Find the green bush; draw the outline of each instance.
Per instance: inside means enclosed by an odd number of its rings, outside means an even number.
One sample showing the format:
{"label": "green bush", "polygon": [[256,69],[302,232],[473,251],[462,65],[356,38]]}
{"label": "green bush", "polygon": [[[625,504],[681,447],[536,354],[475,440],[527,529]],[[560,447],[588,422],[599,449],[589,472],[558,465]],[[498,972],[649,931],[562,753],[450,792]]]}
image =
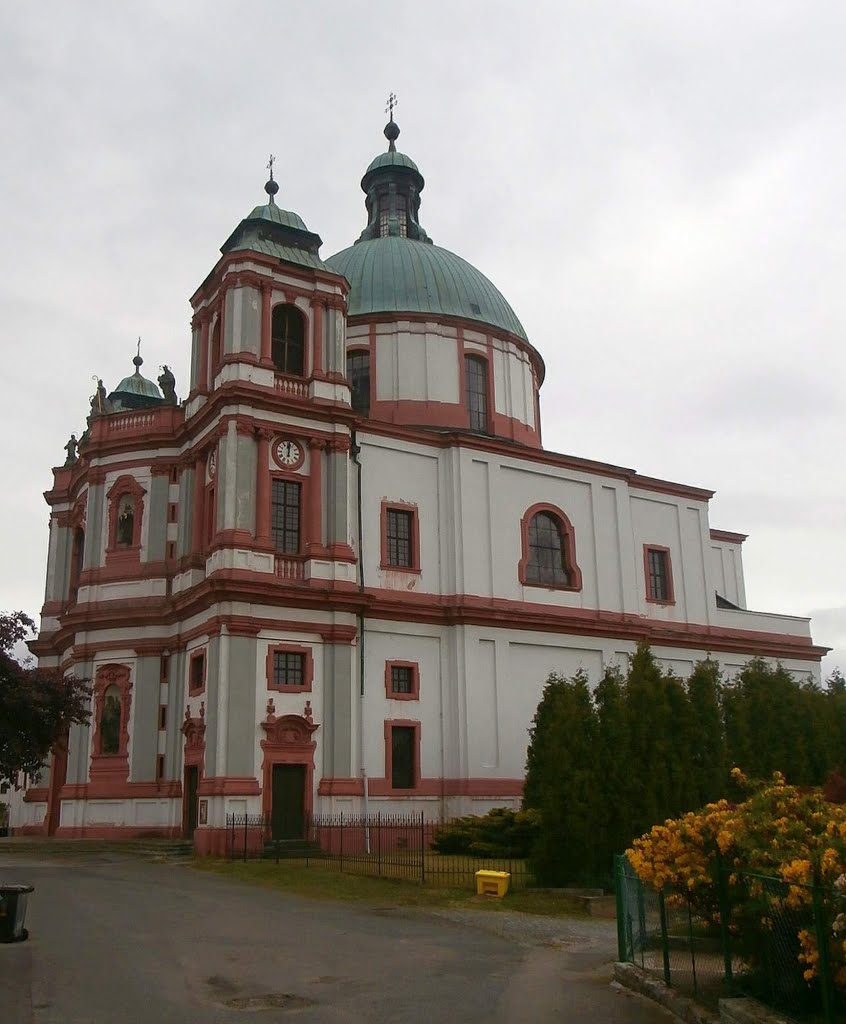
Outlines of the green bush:
{"label": "green bush", "polygon": [[456,819],[436,830],[431,847],[440,854],[464,854],[482,858],[527,857],[537,835],[539,824],[539,815],[533,811],[515,811],[505,808],[495,808],[485,816],[470,815]]}

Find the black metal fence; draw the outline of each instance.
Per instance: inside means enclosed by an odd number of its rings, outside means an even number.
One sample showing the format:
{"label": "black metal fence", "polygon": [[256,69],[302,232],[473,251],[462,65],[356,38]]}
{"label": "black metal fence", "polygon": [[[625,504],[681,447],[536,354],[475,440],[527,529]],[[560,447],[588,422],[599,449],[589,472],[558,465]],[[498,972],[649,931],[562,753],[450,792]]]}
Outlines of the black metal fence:
{"label": "black metal fence", "polygon": [[271,817],[262,815],[227,816],[227,853],[230,860],[267,858],[279,861],[295,860],[307,866],[320,865],[347,873],[407,881],[444,888],[473,888],[477,870],[507,871],[510,875],[510,888],[523,889],[531,882],[524,858],[510,855],[507,849],[501,857],[482,857],[460,854],[440,854],[432,848],[436,833],[445,823],[426,820],[423,814],[354,816],[340,813],[332,815],[313,815],[306,818],[299,835],[289,838],[274,837]]}
{"label": "black metal fence", "polygon": [[846,911],[842,894],[831,888],[790,884],[780,879],[740,870],[728,876],[720,867],[713,887],[688,890],[666,888],[658,892],[642,884],[624,855],[615,860],[619,959],[662,977],[665,983],[714,1007],[720,997],[749,995],[796,1021],[818,1020],[827,1024],[846,1019],[846,999],[842,988],[835,984],[836,967],[831,962],[831,950],[846,937],[838,934],[840,912]]}

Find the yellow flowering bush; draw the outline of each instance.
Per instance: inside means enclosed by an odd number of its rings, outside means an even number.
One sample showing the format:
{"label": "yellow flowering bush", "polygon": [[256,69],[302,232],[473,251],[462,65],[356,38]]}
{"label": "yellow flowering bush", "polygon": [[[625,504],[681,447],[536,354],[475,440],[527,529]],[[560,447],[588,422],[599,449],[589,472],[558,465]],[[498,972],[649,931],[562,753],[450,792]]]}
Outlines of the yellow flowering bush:
{"label": "yellow flowering bush", "polygon": [[[846,991],[846,806],[829,803],[820,790],[789,786],[778,771],[768,783],[750,783],[736,767],[732,773],[736,783],[744,789],[746,798],[736,805],[723,800],[658,825],[634,842],[627,856],[642,882],[673,893],[685,892],[699,914],[716,926],[720,924],[718,881],[722,871],[731,912],[729,927],[740,951],[751,962],[761,955],[763,933],[772,932],[776,915],[782,923],[812,904],[814,884],[822,888],[827,915],[828,955],[836,985]],[[805,982],[813,980],[819,971],[820,954],[813,928],[795,929],[790,941]],[[755,875],[778,879],[787,885],[772,887]]]}

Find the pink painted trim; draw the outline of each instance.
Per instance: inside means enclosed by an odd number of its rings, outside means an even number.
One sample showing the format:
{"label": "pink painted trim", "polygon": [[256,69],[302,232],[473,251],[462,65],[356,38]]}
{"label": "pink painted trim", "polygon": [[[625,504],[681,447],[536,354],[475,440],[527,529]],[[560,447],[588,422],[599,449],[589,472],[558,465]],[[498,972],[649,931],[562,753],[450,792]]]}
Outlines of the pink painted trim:
{"label": "pink painted trim", "polygon": [[710,529],[710,540],[715,541],[741,545],[748,537],[749,535],[716,529]]}
{"label": "pink painted trim", "polygon": [[[547,503],[536,503],[525,512],[520,522],[522,550],[522,556],[518,566],[518,576],[520,583],[524,586],[542,589],[575,592],[582,591],[582,575],[576,559],[575,540],[575,532],[568,516],[557,506]],[[557,519],[561,533],[565,566],[571,580],[569,585],[559,585],[528,581],[526,577],[526,571],[530,556],[529,527],[533,518],[540,513],[547,513]]]}
{"label": "pink painted trim", "polygon": [[[419,701],[419,663],[407,661],[391,660],[385,662],[385,683],[386,697],[392,700]],[[408,693],[395,692],[392,688],[392,670],[394,668],[408,668],[412,670],[412,690]]]}
{"label": "pink painted trim", "polygon": [[[418,508],[416,505],[400,501],[390,501],[383,499],[381,503],[380,521],[381,549],[380,568],[385,570],[415,574],[421,574],[420,557],[419,520]],[[410,540],[412,564],[408,566],[402,566],[391,564],[388,559],[388,538],[387,534],[388,518],[387,514],[389,510],[411,513],[411,535]]]}
{"label": "pink painted trim", "polygon": [[[645,595],[648,603],[670,606],[675,604],[671,551],[668,547],[652,544],[643,544],[643,558],[645,578]],[[662,600],[652,596],[649,568],[649,551],[662,552],[666,554],[666,561],[668,592],[668,597]]]}
{"label": "pink painted trim", "polygon": [[61,800],[117,799],[156,798],[178,798],[182,796],[182,787],[180,782],[171,780],[159,782],[130,782],[118,780],[92,780],[92,783],[66,783],[61,789],[59,795]]}
{"label": "pink painted trim", "polygon": [[[314,671],[313,652],[311,647],[283,643],[269,646],[266,657],[266,677],[267,689],[271,691],[292,693],[311,692],[312,688]],[[303,675],[304,681],[302,686],[280,685],[274,684],[274,657],[275,653],[287,653],[304,655]]]}
{"label": "pink painted trim", "polygon": [[261,794],[261,788],[258,781],[252,777],[202,777],[199,783],[198,790],[198,796],[255,796]]}
{"label": "pink painted trim", "polygon": [[181,829],[175,826],[120,826],[100,825],[96,826],[59,826],[54,834],[56,838],[124,840],[147,837],[152,838],[180,838],[182,834]]}

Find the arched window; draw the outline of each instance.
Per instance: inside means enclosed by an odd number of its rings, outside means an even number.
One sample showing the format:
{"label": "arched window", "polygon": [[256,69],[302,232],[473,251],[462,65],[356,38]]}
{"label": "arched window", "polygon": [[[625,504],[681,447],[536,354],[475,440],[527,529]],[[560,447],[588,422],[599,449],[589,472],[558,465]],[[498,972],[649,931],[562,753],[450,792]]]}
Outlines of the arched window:
{"label": "arched window", "polygon": [[467,355],[465,359],[465,395],[469,418],[470,429],[476,431],[488,431],[488,369],[486,360],[477,356]]}
{"label": "arched window", "polygon": [[358,349],[347,353],[347,375],[351,388],[351,402],[353,410],[364,416],[369,416],[370,408],[370,353],[366,350]]}
{"label": "arched window", "polygon": [[117,755],[120,751],[121,713],[121,692],[117,685],[112,685],[105,689],[99,726],[100,746],[100,753],[104,755]]}
{"label": "arched window", "polygon": [[275,307],[272,314],[271,339],[271,354],[274,365],[282,373],[297,376],[304,376],[305,332],[305,321],[303,315],[293,304],[282,304]]}
{"label": "arched window", "polygon": [[524,585],[573,590],[581,590],[581,573],[576,563],[574,534],[572,526],[564,513],[551,505],[537,505],[528,510],[522,521],[523,555],[520,564],[520,580]]}

